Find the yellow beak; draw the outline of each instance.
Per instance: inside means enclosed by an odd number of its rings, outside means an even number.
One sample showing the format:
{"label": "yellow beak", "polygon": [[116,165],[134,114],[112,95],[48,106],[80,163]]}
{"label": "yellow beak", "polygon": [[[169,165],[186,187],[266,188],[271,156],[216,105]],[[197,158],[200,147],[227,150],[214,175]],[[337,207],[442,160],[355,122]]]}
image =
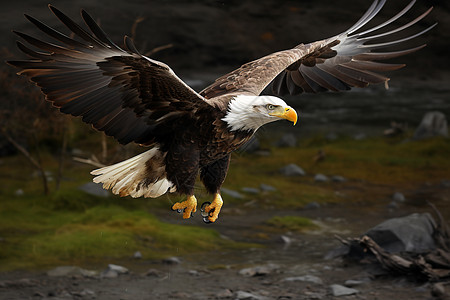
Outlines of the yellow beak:
{"label": "yellow beak", "polygon": [[293,125],[296,125],[298,116],[297,115],[296,111],[291,107],[287,106],[289,107],[284,108],[284,110],[282,111],[277,111],[269,114],[272,116],[275,116],[280,118],[285,119],[294,123]]}

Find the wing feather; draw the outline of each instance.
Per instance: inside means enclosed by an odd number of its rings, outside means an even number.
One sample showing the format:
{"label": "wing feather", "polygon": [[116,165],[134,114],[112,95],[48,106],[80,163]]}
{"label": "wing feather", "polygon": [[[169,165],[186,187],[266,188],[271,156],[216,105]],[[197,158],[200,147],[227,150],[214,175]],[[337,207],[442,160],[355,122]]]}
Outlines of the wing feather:
{"label": "wing feather", "polygon": [[129,37],[125,37],[125,50],[116,45],[96,23],[91,16],[82,10],[81,15],[90,32],[87,31],[53,6],[49,5],[50,9],[63,24],[77,37],[84,40],[80,42],[30,16],[24,15],[37,28],[60,44],[42,40],[20,32],[14,32],[27,43],[41,50],[34,50],[21,42],[17,42],[18,48],[32,59],[8,62],[20,69],[19,74],[25,75],[40,88],[50,102],[64,113],[82,117],[83,121],[113,137],[123,144],[134,142],[147,145],[154,143],[164,144],[163,140],[171,137],[162,137],[161,132],[176,132],[176,122],[171,122],[175,118],[187,118],[195,121],[197,109],[212,108],[205,99],[180,80],[168,66],[140,54]]}
{"label": "wing feather", "polygon": [[[389,78],[379,73],[403,68],[404,64],[395,64],[381,63],[377,61],[393,58],[415,52],[426,45],[394,51],[382,51],[395,45],[404,43],[420,36],[432,29],[436,24],[430,26],[414,34],[409,34],[401,38],[394,38],[393,34],[401,32],[412,27],[425,18],[431,11],[432,7],[409,22],[391,30],[372,35],[368,34],[392,24],[406,14],[415,4],[414,0],[398,13],[380,24],[358,33],[368,23],[378,14],[385,4],[385,0],[375,0],[363,16],[345,32],[331,38],[307,44],[301,44],[291,49],[272,54],[244,65],[238,69],[217,79],[214,83],[199,93],[208,99],[230,93],[249,93],[257,95],[261,93],[265,87],[272,82],[272,92],[278,95],[290,94],[295,95],[303,92],[314,93],[325,91],[338,91],[347,90],[353,87],[365,87],[370,84],[375,84],[387,81]],[[379,43],[372,42],[380,38],[389,39]]]}

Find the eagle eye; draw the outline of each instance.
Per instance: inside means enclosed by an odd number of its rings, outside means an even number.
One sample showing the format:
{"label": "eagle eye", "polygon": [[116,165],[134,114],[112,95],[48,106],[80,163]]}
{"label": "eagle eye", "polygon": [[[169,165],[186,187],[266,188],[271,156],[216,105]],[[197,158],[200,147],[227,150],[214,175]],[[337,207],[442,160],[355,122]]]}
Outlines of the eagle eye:
{"label": "eagle eye", "polygon": [[272,104],[268,104],[267,106],[266,104],[266,108],[269,110],[274,110],[277,106]]}

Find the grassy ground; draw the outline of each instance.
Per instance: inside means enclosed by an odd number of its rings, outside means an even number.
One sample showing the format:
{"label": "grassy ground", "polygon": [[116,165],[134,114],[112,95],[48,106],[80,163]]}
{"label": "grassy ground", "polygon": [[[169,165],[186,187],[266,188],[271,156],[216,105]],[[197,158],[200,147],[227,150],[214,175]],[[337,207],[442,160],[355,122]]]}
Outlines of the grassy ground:
{"label": "grassy ground", "polygon": [[[0,196],[0,269],[36,268],[62,264],[73,264],[84,265],[108,258],[130,258],[135,251],[140,251],[146,259],[158,259],[165,256],[180,255],[189,251],[207,251],[223,247],[241,247],[245,245],[223,239],[212,228],[169,224],[161,221],[150,212],[162,207],[167,208],[180,197],[163,197],[157,200],[125,199],[114,197],[102,198],[88,195],[76,188],[92,179],[88,172],[92,167],[72,162],[66,162],[61,190],[55,191],[53,182],[51,195],[42,195],[39,177],[33,175],[33,170],[21,156],[3,157],[0,166],[2,185]],[[302,141],[297,148],[271,148],[271,155],[267,157],[247,154],[234,154],[225,186],[239,191],[242,187],[258,187],[262,182],[273,186],[278,190],[257,195],[246,195],[244,200],[227,198],[227,205],[244,207],[243,203],[254,201],[258,207],[274,209],[299,208],[310,202],[333,203],[340,201],[356,201],[372,187],[376,187],[369,196],[374,200],[383,192],[382,187],[396,187],[407,189],[426,182],[436,183],[444,179],[450,179],[450,143],[448,139],[438,138],[421,141],[404,141],[400,139],[371,138],[360,140],[345,138],[329,141],[320,136]],[[289,216],[272,218],[265,224],[269,227],[300,231],[312,224],[309,220]],[[315,183],[313,177],[316,173],[344,176],[348,181],[340,184],[342,188],[351,187],[345,197],[336,192],[336,183]],[[287,178],[278,173],[279,168],[290,163],[296,163],[306,170],[307,176]],[[58,160],[47,152],[42,158],[48,170],[55,174]],[[325,157],[319,161],[313,160],[319,149],[325,153]],[[18,189],[23,190],[23,195],[16,194]]]}

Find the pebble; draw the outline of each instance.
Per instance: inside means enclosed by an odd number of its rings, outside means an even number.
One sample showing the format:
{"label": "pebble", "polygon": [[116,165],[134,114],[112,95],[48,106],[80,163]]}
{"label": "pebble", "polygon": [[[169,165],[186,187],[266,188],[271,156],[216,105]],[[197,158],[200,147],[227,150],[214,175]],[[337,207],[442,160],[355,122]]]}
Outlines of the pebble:
{"label": "pebble", "polygon": [[24,195],[24,193],[23,189],[17,189],[14,193],[14,195],[19,197]]}
{"label": "pebble", "polygon": [[304,208],[305,209],[319,209],[321,207],[320,203],[316,202],[311,202],[307,204],[306,204]]}
{"label": "pebble", "polygon": [[337,175],[335,175],[331,177],[331,180],[334,182],[343,182],[347,181],[346,178],[342,177],[344,176]]}
{"label": "pebble", "polygon": [[288,245],[292,243],[292,239],[289,237],[285,235],[281,235],[279,239],[279,242],[280,240],[283,244]]}
{"label": "pebble", "polygon": [[280,169],[279,171],[282,175],[287,176],[305,176],[306,174],[304,170],[302,168],[295,164],[290,164]]}
{"label": "pebble", "polygon": [[86,270],[76,266],[60,266],[48,271],[47,275],[52,277],[69,276],[77,276],[92,277],[98,274],[97,273],[96,271]]}
{"label": "pebble", "polygon": [[244,197],[243,195],[236,191],[229,189],[225,188],[221,188],[221,192],[236,199],[243,199]]}
{"label": "pebble", "polygon": [[272,273],[280,268],[280,266],[275,264],[268,264],[266,265],[265,265],[253,267],[241,269],[239,272],[239,274],[246,277],[263,276],[267,275]]}
{"label": "pebble", "polygon": [[133,255],[133,258],[137,259],[141,259],[142,257],[142,253],[140,251],[136,251]]}
{"label": "pebble", "polygon": [[246,193],[251,194],[259,194],[260,192],[260,190],[256,188],[248,187],[243,187],[241,190]]}
{"label": "pebble", "polygon": [[392,200],[396,202],[405,202],[406,200],[405,196],[401,193],[399,192],[395,192],[392,196]]}
{"label": "pebble", "polygon": [[323,283],[322,279],[316,276],[312,275],[303,275],[305,276],[290,277],[284,278],[283,281],[293,282],[295,281],[308,282],[316,284],[323,284]]}
{"label": "pebble", "polygon": [[259,188],[263,191],[266,192],[272,192],[278,190],[274,187],[263,183],[261,183]]}
{"label": "pebble", "polygon": [[266,297],[258,295],[243,291],[237,291],[235,295],[235,299],[242,300],[263,300],[267,299]]}
{"label": "pebble", "polygon": [[226,289],[222,290],[216,293],[216,298],[222,299],[225,298],[232,298],[233,296],[233,292],[229,289]]}
{"label": "pebble", "polygon": [[361,285],[366,283],[371,280],[368,279],[366,280],[346,280],[344,283],[345,286],[348,287],[352,287]]}
{"label": "pebble", "polygon": [[316,174],[314,178],[315,181],[318,182],[325,182],[329,181],[328,177],[322,174]]}
{"label": "pebble", "polygon": [[330,285],[331,293],[332,295],[336,297],[352,295],[359,293],[359,291],[355,289],[346,287],[338,284],[332,284],[334,285]]}
{"label": "pebble", "polygon": [[126,268],[122,266],[113,264],[109,264],[108,267],[108,269],[115,271],[120,274],[125,274],[129,272],[130,271]]}
{"label": "pebble", "polygon": [[163,262],[165,264],[174,265],[181,264],[181,260],[177,257],[170,257],[163,259],[162,263]]}
{"label": "pebble", "polygon": [[143,275],[150,277],[162,277],[163,275],[164,274],[160,271],[156,269],[152,269],[154,268],[150,269]]}

